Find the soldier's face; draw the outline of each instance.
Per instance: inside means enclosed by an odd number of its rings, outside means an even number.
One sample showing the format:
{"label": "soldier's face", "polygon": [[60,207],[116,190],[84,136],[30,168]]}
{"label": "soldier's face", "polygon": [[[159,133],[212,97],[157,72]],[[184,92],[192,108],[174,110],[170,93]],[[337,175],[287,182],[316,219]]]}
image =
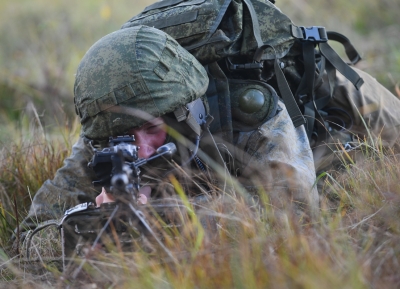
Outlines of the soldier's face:
{"label": "soldier's face", "polygon": [[166,130],[166,125],[164,121],[160,116],[146,123],[142,126],[137,128],[133,128],[128,131],[128,134],[131,135],[133,134],[135,138],[134,144],[140,147],[138,151],[138,158],[148,158],[154,154],[158,148],[164,144],[167,135]]}

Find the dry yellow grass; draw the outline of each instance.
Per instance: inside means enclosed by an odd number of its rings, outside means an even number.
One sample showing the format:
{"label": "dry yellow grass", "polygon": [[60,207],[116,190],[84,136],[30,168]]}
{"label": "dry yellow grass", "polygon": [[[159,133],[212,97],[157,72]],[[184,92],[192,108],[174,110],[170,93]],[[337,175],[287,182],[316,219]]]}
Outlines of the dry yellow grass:
{"label": "dry yellow grass", "polygon": [[[400,281],[398,274],[400,258],[400,187],[398,183],[400,168],[398,156],[389,152],[384,154],[371,150],[365,162],[347,166],[345,170],[337,175],[325,178],[325,189],[321,193],[321,208],[319,216],[312,220],[300,221],[288,211],[278,211],[270,207],[266,198],[261,198],[254,202],[240,198],[216,197],[208,206],[208,213],[216,223],[217,229],[205,234],[198,234],[203,230],[197,218],[188,218],[184,231],[164,235],[165,245],[176,261],[169,256],[163,248],[155,246],[152,252],[138,251],[131,253],[116,252],[107,254],[94,252],[81,269],[76,271],[83,260],[79,259],[63,273],[57,263],[37,260],[29,265],[21,260],[9,260],[3,252],[0,256],[2,267],[0,276],[3,283],[10,287],[42,288],[46,286],[58,288],[89,288],[131,288],[133,284],[139,288],[398,288]],[[38,167],[44,167],[51,161],[59,164],[65,155],[55,150],[45,150],[55,146],[55,140],[43,144],[36,152],[45,151],[47,161],[38,163],[38,158],[25,158],[24,154],[7,154],[8,166],[22,171],[13,177],[14,182],[26,182],[30,171]],[[9,212],[13,216],[13,202],[2,201],[2,212]],[[10,231],[2,231],[3,245]],[[10,229],[16,221],[8,218]],[[24,166],[20,165],[23,158]]]}
{"label": "dry yellow grass", "polygon": [[[219,229],[213,236],[193,234],[202,230],[196,220],[187,223],[186,232],[176,238],[167,238],[166,247],[179,262],[172,262],[165,258],[165,251],[158,249],[152,255],[145,252],[100,254],[86,263],[74,279],[70,273],[75,271],[62,272],[52,263],[37,261],[27,267],[36,269],[29,273],[25,263],[6,255],[8,240],[15,226],[26,214],[31,197],[44,180],[52,177],[70,151],[71,143],[76,139],[77,131],[71,123],[66,125],[64,116],[58,120],[60,125],[47,126],[55,118],[52,113],[61,109],[73,112],[71,92],[74,75],[78,62],[92,43],[105,34],[119,28],[121,24],[153,1],[121,1],[117,4],[106,1],[85,1],[51,2],[44,0],[34,2],[25,0],[21,2],[0,1],[2,50],[0,59],[3,64],[0,72],[2,111],[0,165],[0,287],[13,288],[196,288],[400,288],[400,237],[399,218],[400,214],[399,157],[393,152],[384,153],[371,149],[366,162],[347,166],[341,174],[324,177],[325,190],[321,192],[321,214],[313,221],[300,223],[287,212],[282,212],[277,219],[275,210],[268,206],[267,200],[261,200],[257,209],[241,199],[232,199],[228,202],[214,201],[211,210]],[[277,5],[300,25],[322,25],[350,36],[366,58],[362,67],[378,77],[392,90],[399,81],[400,56],[397,43],[399,1],[392,0],[378,1],[367,0],[362,3],[347,1],[307,1],[277,0]],[[33,100],[39,111],[24,109],[25,100]],[[21,122],[16,126],[5,117]],[[14,116],[11,112],[31,111]],[[55,136],[53,132],[61,129],[64,133]],[[6,99],[18,99],[10,105]],[[43,111],[48,120],[43,122]]]}

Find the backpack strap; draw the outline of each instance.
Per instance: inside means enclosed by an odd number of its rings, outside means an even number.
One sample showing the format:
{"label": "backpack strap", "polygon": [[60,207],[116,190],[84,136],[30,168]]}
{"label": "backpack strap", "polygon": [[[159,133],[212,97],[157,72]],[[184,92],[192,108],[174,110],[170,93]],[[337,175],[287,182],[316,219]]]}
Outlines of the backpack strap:
{"label": "backpack strap", "polygon": [[319,112],[319,109],[316,103],[315,90],[314,91],[315,84],[316,64],[315,60],[315,56],[314,41],[304,41],[303,44],[303,51],[304,67],[305,71],[304,74],[306,85],[306,93],[310,102],[305,106],[310,114],[305,113],[307,120],[308,125],[307,132],[309,139],[311,139],[311,134],[315,132],[309,128],[313,128],[316,120],[317,136],[321,136],[324,138],[326,135],[326,129],[324,124],[324,120]]}
{"label": "backpack strap", "polygon": [[[334,32],[326,32],[324,27],[318,26],[307,27],[291,25],[291,35],[303,42],[311,42],[319,46],[320,51],[323,56],[341,73],[359,90],[364,81],[348,64],[343,61],[327,42],[330,38],[343,44],[347,55],[353,64],[357,63],[361,58],[357,51],[348,39],[340,33]],[[307,58],[303,60],[307,63]]]}
{"label": "backpack strap", "polygon": [[216,61],[208,65],[208,71],[210,80],[214,83],[216,89],[217,97],[217,108],[219,117],[220,131],[223,137],[224,141],[231,143],[233,142],[233,128],[232,124],[231,103],[230,97],[229,84],[228,80],[226,76]]}
{"label": "backpack strap", "polygon": [[[318,138],[325,139],[327,132],[327,125],[321,115],[321,109],[327,105],[333,94],[335,79],[335,69],[342,73],[358,90],[363,83],[362,78],[346,63],[336,53],[327,42],[329,39],[337,41],[344,45],[346,53],[353,65],[362,59],[349,40],[344,36],[335,32],[326,32],[325,27],[317,26],[307,27],[291,25],[291,32],[292,36],[300,40],[303,48],[304,73],[302,81],[296,94],[300,91],[305,90],[308,100],[304,105],[304,111],[307,121],[307,133],[310,140],[313,133]],[[324,70],[326,69],[328,77],[330,91],[329,96],[321,98],[317,100],[315,96],[315,74],[317,70],[316,60],[315,57],[315,47],[318,47],[321,54],[321,66],[319,69],[319,75],[317,79],[321,77]],[[299,99],[303,98],[299,94]],[[316,126],[316,131],[313,130]]]}
{"label": "backpack strap", "polygon": [[[302,114],[292,93],[285,77],[281,68],[281,63],[277,57],[275,57],[274,68],[275,73],[277,80],[279,91],[294,125],[296,127],[303,125],[306,121]],[[275,48],[270,45],[263,43],[261,36],[259,24],[257,15],[251,1],[247,0],[243,0],[247,7],[250,13],[252,21],[254,37],[255,37],[258,47],[254,54],[253,59],[253,63],[262,66],[261,61],[262,55],[265,48],[270,47],[275,51]]]}
{"label": "backpack strap", "polygon": [[329,41],[330,40],[336,41],[340,43],[344,46],[346,54],[350,61],[352,65],[354,65],[358,63],[358,62],[363,59],[361,57],[355,48],[352,44],[349,39],[342,34],[332,31],[328,31],[327,33]]}
{"label": "backpack strap", "polygon": [[276,58],[274,64],[274,69],[277,81],[278,87],[285,105],[295,127],[301,126],[306,123],[306,120],[301,112],[291,91],[283,72],[280,66],[279,58]]}
{"label": "backpack strap", "polygon": [[347,64],[343,61],[337,53],[326,43],[321,43],[319,46],[321,52],[333,66],[351,82],[353,83],[353,84],[358,91],[364,82],[362,78]]}
{"label": "backpack strap", "polygon": [[[294,125],[296,127],[300,126],[306,123],[306,121],[298,106],[296,101],[284,75],[281,65],[283,65],[283,62],[280,62],[278,58],[275,56],[274,67],[274,71],[276,76],[277,82],[281,97],[291,118]],[[265,48],[270,47],[274,50],[274,47],[270,46],[269,44],[265,44],[258,48],[255,52],[253,58],[254,62],[259,63],[261,60],[262,55]]]}

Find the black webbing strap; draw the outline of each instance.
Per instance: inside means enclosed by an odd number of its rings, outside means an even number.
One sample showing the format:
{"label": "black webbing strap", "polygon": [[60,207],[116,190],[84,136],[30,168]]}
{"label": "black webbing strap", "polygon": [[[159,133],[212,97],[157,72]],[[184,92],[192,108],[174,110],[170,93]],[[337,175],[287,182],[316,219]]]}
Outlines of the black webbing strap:
{"label": "black webbing strap", "polygon": [[321,52],[332,65],[343,75],[359,90],[362,85],[364,82],[362,78],[346,63],[342,60],[338,54],[326,43],[320,43],[319,46]]}
{"label": "black webbing strap", "polygon": [[314,124],[317,119],[317,133],[318,137],[324,138],[326,134],[326,129],[324,126],[324,121],[318,110],[318,107],[316,101],[314,89],[315,79],[316,66],[315,59],[315,43],[311,41],[305,41],[301,44],[303,44],[303,57],[305,73],[304,73],[306,80],[306,92],[310,101],[311,105],[314,109],[314,118],[308,117],[307,120],[309,121],[307,125],[307,130],[311,128],[311,131],[306,131],[310,139],[313,131]]}
{"label": "black webbing strap", "polygon": [[292,36],[304,42],[313,42],[318,43],[321,52],[332,65],[350,81],[351,81],[356,88],[359,89],[363,83],[362,79],[349,65],[345,63],[335,51],[326,43],[328,39],[340,42],[344,45],[346,53],[352,63],[357,63],[361,58],[349,40],[344,36],[339,33],[333,32],[326,32],[324,27],[319,26],[305,27],[298,27],[294,25],[291,25],[291,32]]}
{"label": "black webbing strap", "polygon": [[231,110],[231,104],[228,79],[216,61],[208,65],[209,72],[211,75],[215,84],[218,96],[218,106],[220,121],[221,130],[223,137],[223,139],[229,143],[233,143],[233,130]]}
{"label": "black webbing strap", "polygon": [[[280,63],[277,57],[275,57],[274,68],[275,73],[278,86],[280,93],[289,115],[291,118],[294,126],[298,127],[306,123],[306,121],[298,106],[291,90],[289,86],[282,70],[281,71]],[[247,0],[243,0],[247,6],[249,10],[251,16],[254,36],[257,42],[258,47],[255,52],[253,58],[253,62],[260,63],[262,55],[265,48],[270,47],[275,50],[271,45],[264,44],[261,37],[259,24],[257,15],[251,1]]]}
{"label": "black webbing strap", "polygon": [[[317,137],[324,139],[327,133],[327,129],[319,110],[325,107],[328,103],[333,95],[335,82],[336,70],[343,74],[349,81],[353,83],[358,90],[363,83],[362,79],[348,64],[347,65],[327,43],[328,39],[340,42],[345,48],[346,53],[350,60],[353,64],[357,63],[361,58],[355,48],[345,36],[335,32],[326,32],[324,27],[319,26],[305,27],[298,27],[291,24],[291,32],[292,36],[300,40],[303,46],[303,51],[304,67],[305,71],[301,82],[295,95],[307,94],[309,102],[304,104],[304,113],[307,120],[307,133],[310,140],[312,134],[317,133]],[[321,67],[319,67],[319,77],[317,81],[322,77],[322,73],[326,70],[329,83],[329,95],[316,100],[315,95],[315,73],[317,67],[315,61],[315,46],[318,45],[321,53]],[[316,124],[317,131],[313,132],[315,120]]]}
{"label": "black webbing strap", "polygon": [[285,77],[282,70],[281,70],[279,62],[276,57],[274,65],[274,69],[279,90],[282,98],[285,104],[287,110],[290,116],[295,127],[297,127],[306,123],[306,121],[299,108],[292,93]]}
{"label": "black webbing strap", "polygon": [[218,27],[230,4],[232,0],[225,0],[225,1],[221,7],[217,16],[205,39],[204,40],[190,46],[185,46],[184,48],[189,51],[200,47],[207,44],[212,36],[214,34]]}
{"label": "black webbing strap", "polygon": [[314,128],[315,118],[315,111],[314,106],[312,102],[308,102],[303,106],[304,108],[304,116],[306,120],[306,122],[305,126],[307,135],[309,140],[311,140],[311,136],[313,132]]}
{"label": "black webbing strap", "polygon": [[336,70],[332,64],[328,61],[326,61],[326,65],[325,66],[329,83],[329,87],[330,91],[329,94],[330,98],[332,98],[334,91],[336,79]]}
{"label": "black webbing strap", "polygon": [[304,73],[296,91],[295,96],[304,103],[303,106],[303,113],[306,120],[306,124],[305,127],[309,140],[314,130],[314,126],[316,117],[315,111],[314,104],[318,111],[324,108],[328,104],[332,97],[333,93],[335,77],[335,70],[332,65],[328,64],[330,63],[323,60],[325,59],[322,55],[321,62],[325,62],[319,67],[319,75],[315,83],[318,83],[322,77],[324,69],[326,69],[328,77],[329,84],[330,90],[328,95],[323,97],[316,96],[314,103],[304,96],[308,96],[307,92],[309,88],[307,86],[307,78]]}
{"label": "black webbing strap", "polygon": [[314,89],[315,73],[316,68],[315,59],[314,43],[306,41],[302,43],[303,47],[303,58],[304,68],[305,72],[304,73],[306,80],[306,92],[308,96],[311,101],[315,101]]}
{"label": "black webbing strap", "polygon": [[331,96],[330,95],[326,95],[328,96],[321,97],[315,100],[314,103],[315,101],[315,106],[317,107],[318,111],[326,107],[326,106],[329,102],[331,98]]}
{"label": "black webbing strap", "polygon": [[328,38],[330,40],[336,41],[340,43],[344,46],[346,54],[352,64],[354,65],[359,62],[362,58],[361,57],[357,51],[348,38],[341,34],[336,32],[330,31],[327,32]]}

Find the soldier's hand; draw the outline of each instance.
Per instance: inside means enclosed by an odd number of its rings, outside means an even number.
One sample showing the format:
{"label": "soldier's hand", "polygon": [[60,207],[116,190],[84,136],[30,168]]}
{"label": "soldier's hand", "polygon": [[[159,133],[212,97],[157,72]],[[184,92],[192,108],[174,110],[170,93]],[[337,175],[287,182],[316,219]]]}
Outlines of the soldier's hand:
{"label": "soldier's hand", "polygon": [[139,191],[138,204],[146,204],[151,195],[151,187],[149,186],[142,186]]}
{"label": "soldier's hand", "polygon": [[[115,200],[112,194],[106,192],[105,188],[103,187],[101,192],[96,198],[96,204],[98,208],[102,203],[105,203],[114,202]],[[151,194],[151,187],[149,186],[144,186],[140,188],[139,193],[138,204],[146,204]]]}
{"label": "soldier's hand", "polygon": [[96,202],[97,207],[99,207],[102,203],[106,203],[113,202],[115,201],[113,196],[112,195],[112,194],[107,193],[104,187],[102,187],[102,189],[101,193],[97,196],[95,200]]}

